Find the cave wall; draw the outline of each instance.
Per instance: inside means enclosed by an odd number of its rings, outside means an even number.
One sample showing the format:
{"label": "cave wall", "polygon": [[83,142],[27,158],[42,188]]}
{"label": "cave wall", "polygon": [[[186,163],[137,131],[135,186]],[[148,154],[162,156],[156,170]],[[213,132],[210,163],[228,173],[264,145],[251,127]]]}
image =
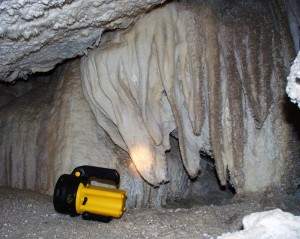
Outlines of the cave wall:
{"label": "cave wall", "polygon": [[176,141],[173,142],[173,150],[168,154],[169,162],[169,173],[174,179],[170,183],[159,188],[153,188],[142,180],[131,160],[126,152],[115,145],[107,134],[97,123],[93,114],[83,96],[80,78],[80,62],[76,60],[62,66],[47,76],[38,77],[35,81],[33,89],[29,91],[21,97],[11,101],[0,109],[0,127],[1,131],[0,144],[0,186],[9,186],[14,188],[27,189],[52,195],[56,181],[60,175],[72,172],[75,167],[83,165],[91,165],[117,169],[122,177],[120,187],[128,192],[127,207],[130,208],[134,207],[157,206],[165,204],[167,199],[177,198],[185,194],[189,187],[190,183],[181,164]]}
{"label": "cave wall", "polygon": [[292,44],[283,3],[279,1],[264,2],[258,1],[228,3],[221,6],[217,2],[200,1],[184,4],[173,3],[152,11],[140,19],[130,30],[118,32],[104,38],[99,47],[89,52],[81,61],[81,72],[85,96],[95,114],[97,121],[111,137],[115,143],[128,152],[141,175],[150,184],[155,185],[168,180],[165,152],[170,148],[168,142],[169,134],[177,128],[181,155],[184,166],[190,177],[196,177],[200,169],[199,150],[213,156],[216,168],[221,184],[225,185],[228,179],[238,191],[255,191],[264,189],[271,185],[278,185],[284,172],[286,158],[290,157],[288,152],[290,128],[285,119],[282,105],[285,99],[284,90],[284,82],[294,50]]}

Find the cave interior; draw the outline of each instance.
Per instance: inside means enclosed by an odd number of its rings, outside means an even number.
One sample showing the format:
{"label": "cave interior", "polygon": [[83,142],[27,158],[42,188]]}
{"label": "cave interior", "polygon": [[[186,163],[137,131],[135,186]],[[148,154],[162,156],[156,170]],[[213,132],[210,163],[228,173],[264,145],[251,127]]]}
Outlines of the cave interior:
{"label": "cave interior", "polygon": [[[56,181],[61,174],[70,174],[76,166],[87,165],[116,169],[120,174],[120,188],[127,191],[125,219],[121,218],[121,223],[128,223],[127,213],[139,221],[143,217],[161,219],[156,210],[166,210],[170,213],[185,212],[194,213],[211,207],[235,212],[228,227],[213,231],[210,235],[215,236],[226,231],[242,229],[238,222],[244,215],[241,211],[249,213],[271,209],[280,208],[295,215],[300,216],[300,110],[290,99],[286,92],[287,79],[300,46],[300,3],[296,0],[246,1],[224,0],[134,1],[65,1],[35,1],[2,0],[0,4],[0,18],[4,24],[0,28],[0,147],[0,185],[4,201],[7,205],[23,192],[29,195],[24,202],[47,200],[52,197]],[[1,233],[12,237],[17,235],[7,229],[6,217],[10,214],[1,206],[5,215],[1,222]],[[150,238],[187,238],[192,235],[209,238],[208,233],[190,234],[188,230],[180,237],[150,235]],[[133,232],[127,238],[146,238],[144,234]],[[298,70],[291,89],[296,90],[300,75]],[[104,238],[121,238],[110,229],[113,236]],[[50,210],[49,215],[54,211],[47,205],[42,211]],[[57,232],[63,239],[67,232]],[[176,228],[173,233],[179,233],[180,229]],[[59,220],[73,220],[67,217]],[[255,207],[255,197],[259,206]]]}

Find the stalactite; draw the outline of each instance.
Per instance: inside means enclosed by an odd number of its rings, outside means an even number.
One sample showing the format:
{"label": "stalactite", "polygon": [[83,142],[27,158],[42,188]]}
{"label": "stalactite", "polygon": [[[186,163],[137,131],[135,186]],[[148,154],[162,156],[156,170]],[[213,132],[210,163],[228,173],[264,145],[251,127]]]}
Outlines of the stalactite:
{"label": "stalactite", "polygon": [[207,77],[209,109],[209,124],[211,144],[215,162],[216,170],[220,181],[222,185],[226,185],[226,174],[227,164],[226,160],[223,155],[224,151],[223,135],[222,118],[222,106],[224,103],[222,95],[221,65],[219,60],[220,48],[222,45],[218,40],[218,35],[216,26],[218,26],[217,20],[215,15],[208,11],[205,15],[206,22],[205,37],[206,49],[205,53],[206,59],[205,65],[207,66]]}
{"label": "stalactite", "polygon": [[223,113],[228,117],[223,118],[223,128],[227,127],[227,137],[223,139],[226,143],[226,151],[231,152],[231,153],[227,155],[226,161],[228,162],[229,170],[236,181],[235,186],[240,188],[243,183],[243,175],[241,175],[241,170],[240,168],[243,164],[243,156],[244,142],[243,144],[244,135],[243,98],[243,94],[242,83],[238,73],[237,62],[235,56],[235,49],[232,43],[233,42],[231,37],[228,37],[233,35],[230,26],[225,28],[224,35],[221,35],[225,42],[226,47],[223,51],[223,56],[226,63],[226,68],[227,73],[226,80],[226,85],[227,93],[226,97],[225,102],[226,107],[222,109],[226,112]]}
{"label": "stalactite", "polygon": [[[204,17],[196,15],[194,10],[190,10],[194,13],[189,15],[188,11],[181,14],[187,14],[190,18],[182,22],[187,24],[187,34],[186,38],[187,44],[187,55],[185,65],[182,69],[186,69],[187,70],[186,74],[182,74],[183,78],[182,81],[183,87],[183,91],[185,99],[184,105],[187,107],[190,119],[192,123],[193,131],[195,135],[201,135],[201,129],[203,125],[205,117],[206,107],[204,100],[204,96],[205,66],[205,59],[207,55],[205,51],[205,44],[201,44],[205,41],[207,21],[205,17],[209,17],[214,18],[213,14],[205,6],[202,10]],[[211,30],[216,28],[214,25],[207,27]]]}

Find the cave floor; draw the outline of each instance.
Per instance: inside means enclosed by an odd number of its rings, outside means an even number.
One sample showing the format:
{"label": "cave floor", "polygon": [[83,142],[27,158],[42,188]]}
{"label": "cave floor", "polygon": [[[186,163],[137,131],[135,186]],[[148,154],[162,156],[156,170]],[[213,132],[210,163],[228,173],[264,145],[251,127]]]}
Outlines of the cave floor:
{"label": "cave floor", "polygon": [[295,215],[300,215],[300,198],[279,191],[275,191],[258,194],[239,195],[223,202],[219,205],[198,205],[194,203],[185,202],[181,204],[180,202],[166,208],[146,209],[138,209],[126,211],[121,219],[116,219],[107,224],[91,221],[82,220],[81,217],[71,217],[67,215],[62,215],[55,212],[53,206],[51,197],[28,191],[0,187],[0,238],[38,238],[36,239],[60,238],[127,238],[216,238],[224,233],[236,231],[242,229],[242,218],[249,213],[279,208],[285,211],[291,212]]}

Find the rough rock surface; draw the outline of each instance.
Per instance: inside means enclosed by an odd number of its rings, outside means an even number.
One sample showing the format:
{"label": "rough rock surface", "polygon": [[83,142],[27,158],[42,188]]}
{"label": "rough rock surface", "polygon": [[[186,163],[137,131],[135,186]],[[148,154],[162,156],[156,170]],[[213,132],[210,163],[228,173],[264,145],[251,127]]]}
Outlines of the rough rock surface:
{"label": "rough rock surface", "polygon": [[195,178],[200,168],[199,150],[213,156],[220,181],[224,186],[229,178],[236,189],[240,191],[255,191],[280,183],[285,165],[285,160],[290,157],[288,148],[290,128],[285,118],[283,104],[285,98],[282,81],[287,75],[290,57],[294,52],[289,35],[287,20],[282,5],[279,1],[272,1],[268,4],[258,1],[228,3],[223,5],[206,1],[183,4],[170,3],[162,8],[155,9],[139,19],[133,27],[125,31],[113,32],[102,41],[99,48],[89,51],[88,56],[82,58],[81,71],[85,96],[99,123],[110,136],[116,144],[128,152],[141,175],[150,184],[155,185],[168,180],[165,153],[170,147],[168,142],[170,133],[177,128],[182,160],[188,175]]}
{"label": "rough rock surface", "polygon": [[5,81],[11,81],[19,77],[24,77],[32,72],[45,72],[54,68],[56,64],[79,55],[83,55],[87,48],[91,48],[98,44],[104,31],[109,30],[128,27],[135,19],[140,14],[165,1],[163,0],[130,0],[126,1],[120,0],[117,1],[111,0],[100,1],[96,0],[2,0],[0,3],[0,17],[1,21],[0,32],[0,80]]}

